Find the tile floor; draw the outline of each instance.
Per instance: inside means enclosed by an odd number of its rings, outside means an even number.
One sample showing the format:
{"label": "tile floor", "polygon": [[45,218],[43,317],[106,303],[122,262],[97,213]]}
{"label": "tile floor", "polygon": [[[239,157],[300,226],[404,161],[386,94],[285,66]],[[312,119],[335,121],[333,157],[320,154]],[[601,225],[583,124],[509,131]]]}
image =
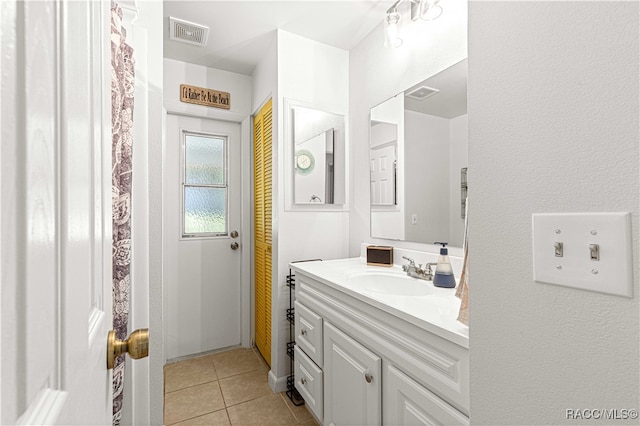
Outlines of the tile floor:
{"label": "tile floor", "polygon": [[268,384],[268,366],[255,349],[238,348],[227,351],[169,364],[164,367],[164,417],[165,425],[319,425],[304,405],[297,407],[293,405],[285,393],[274,394]]}

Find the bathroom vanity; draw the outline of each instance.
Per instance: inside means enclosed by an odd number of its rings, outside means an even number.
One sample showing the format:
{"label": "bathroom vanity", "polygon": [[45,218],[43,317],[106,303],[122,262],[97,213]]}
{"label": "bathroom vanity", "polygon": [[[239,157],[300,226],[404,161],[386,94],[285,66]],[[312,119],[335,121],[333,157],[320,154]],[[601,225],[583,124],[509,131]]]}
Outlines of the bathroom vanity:
{"label": "bathroom vanity", "polygon": [[429,281],[407,277],[398,266],[388,268],[368,266],[363,258],[290,264],[296,279],[295,324],[295,385],[304,398],[308,407],[322,424],[402,425],[407,424],[469,424],[469,373],[468,328],[456,320],[460,301],[455,296],[455,289],[438,289]]}

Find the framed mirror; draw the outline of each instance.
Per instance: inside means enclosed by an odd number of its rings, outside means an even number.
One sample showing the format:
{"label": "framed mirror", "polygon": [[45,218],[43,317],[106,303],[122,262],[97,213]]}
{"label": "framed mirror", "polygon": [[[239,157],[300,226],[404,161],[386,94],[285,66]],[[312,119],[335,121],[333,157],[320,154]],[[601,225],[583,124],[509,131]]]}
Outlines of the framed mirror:
{"label": "framed mirror", "polygon": [[292,198],[293,204],[298,206],[305,205],[317,206],[328,205],[342,205],[345,201],[345,120],[344,115],[336,114],[305,106],[289,101],[288,106],[289,131],[292,154],[292,169],[293,179]]}
{"label": "framed mirror", "polygon": [[371,237],[427,243],[446,240],[452,246],[461,247],[463,242],[464,222],[464,209],[466,201],[468,154],[467,79],[467,60],[463,60],[372,108],[370,112],[370,139],[369,150],[371,193]]}

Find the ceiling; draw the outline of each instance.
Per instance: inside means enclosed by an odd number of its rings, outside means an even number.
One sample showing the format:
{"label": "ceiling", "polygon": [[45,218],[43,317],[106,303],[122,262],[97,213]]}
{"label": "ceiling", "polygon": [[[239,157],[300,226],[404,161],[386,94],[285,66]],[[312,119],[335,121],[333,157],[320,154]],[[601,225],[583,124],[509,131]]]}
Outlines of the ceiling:
{"label": "ceiling", "polygon": [[438,90],[437,93],[421,101],[405,97],[405,109],[419,112],[430,115],[451,119],[467,113],[467,87],[468,63],[466,59],[421,82],[404,91],[405,95],[422,86]]}
{"label": "ceiling", "polygon": [[[264,53],[275,39],[275,30],[279,28],[285,31],[349,51],[360,42],[369,32],[382,23],[386,11],[395,0],[331,0],[247,1],[243,0],[227,1],[218,1],[164,0],[164,57],[233,72],[250,75]],[[209,27],[208,45],[204,48],[175,41],[169,40],[169,16],[182,19]]]}

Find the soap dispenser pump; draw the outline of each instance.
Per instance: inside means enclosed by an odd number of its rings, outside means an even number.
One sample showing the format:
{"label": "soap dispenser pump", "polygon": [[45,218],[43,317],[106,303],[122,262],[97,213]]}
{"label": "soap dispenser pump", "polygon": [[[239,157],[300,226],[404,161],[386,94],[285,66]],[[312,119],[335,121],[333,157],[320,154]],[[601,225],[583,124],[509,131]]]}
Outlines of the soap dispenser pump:
{"label": "soap dispenser pump", "polygon": [[447,242],[436,242],[433,244],[441,244],[440,252],[433,280],[433,284],[438,287],[453,288],[457,285],[455,279],[448,254]]}

